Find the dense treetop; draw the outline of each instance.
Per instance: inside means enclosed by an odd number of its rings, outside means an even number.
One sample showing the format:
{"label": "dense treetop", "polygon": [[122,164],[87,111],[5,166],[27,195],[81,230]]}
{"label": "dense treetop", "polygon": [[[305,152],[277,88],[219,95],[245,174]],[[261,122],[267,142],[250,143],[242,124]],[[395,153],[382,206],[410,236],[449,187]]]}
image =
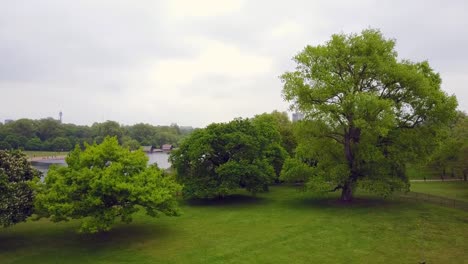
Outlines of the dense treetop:
{"label": "dense treetop", "polygon": [[123,222],[128,223],[132,221],[132,215],[142,207],[149,216],[156,216],[163,214],[171,216],[178,215],[178,210],[176,196],[181,188],[172,177],[166,175],[156,167],[147,165],[148,159],[141,150],[133,151],[120,146],[116,137],[106,137],[101,144],[86,145],[85,149],[81,150],[78,146],[66,157],[67,167],[51,167],[44,181],[37,184],[37,194],[35,204],[36,213],[41,217],[49,217],[53,221],[65,221],[71,219],[83,219],[80,231],[92,233],[109,230],[118,219]]}
{"label": "dense treetop", "polygon": [[18,151],[8,151],[0,150],[0,226],[9,226],[26,220],[33,213],[33,206],[34,192],[31,184],[38,178],[39,172],[31,167],[25,155]]}
{"label": "dense treetop", "polygon": [[268,185],[274,182],[278,177],[284,161],[288,154],[282,145],[289,144],[289,139],[284,141],[279,130],[278,114],[264,114],[251,119],[236,119],[227,123],[215,123],[196,131],[181,143],[180,147],[171,154],[171,161],[176,171],[178,180],[184,185],[183,194],[188,197],[221,197],[229,194],[237,188],[244,188],[254,194],[268,189]]}

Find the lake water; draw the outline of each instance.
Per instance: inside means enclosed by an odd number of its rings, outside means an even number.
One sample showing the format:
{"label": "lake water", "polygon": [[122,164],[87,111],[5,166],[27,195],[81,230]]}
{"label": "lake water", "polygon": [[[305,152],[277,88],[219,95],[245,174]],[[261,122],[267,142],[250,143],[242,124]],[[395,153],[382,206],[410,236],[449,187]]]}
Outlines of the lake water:
{"label": "lake water", "polygon": [[[164,152],[157,152],[153,153],[147,153],[147,155],[149,159],[148,163],[151,164],[157,163],[158,167],[162,169],[166,169],[170,168],[171,165],[168,159],[169,158],[169,154]],[[53,160],[35,161],[31,162],[32,166],[40,171],[45,175],[46,175],[48,170],[51,165],[55,164],[62,165],[66,165],[65,161],[62,159],[58,160]]]}

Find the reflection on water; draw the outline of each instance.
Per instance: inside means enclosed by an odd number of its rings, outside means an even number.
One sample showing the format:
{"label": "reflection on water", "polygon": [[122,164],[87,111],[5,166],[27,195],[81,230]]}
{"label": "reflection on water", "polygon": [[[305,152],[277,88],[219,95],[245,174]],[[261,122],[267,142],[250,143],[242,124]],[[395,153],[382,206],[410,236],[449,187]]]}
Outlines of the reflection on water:
{"label": "reflection on water", "polygon": [[[169,154],[164,152],[156,152],[154,153],[146,153],[149,159],[149,164],[154,164],[155,162],[158,166],[158,167],[162,169],[166,169],[170,168],[171,165],[168,159],[169,158]],[[46,175],[48,170],[51,165],[55,164],[61,166],[66,166],[65,160],[61,159],[59,160],[53,160],[35,161],[31,162],[32,166],[42,172],[44,176]]]}

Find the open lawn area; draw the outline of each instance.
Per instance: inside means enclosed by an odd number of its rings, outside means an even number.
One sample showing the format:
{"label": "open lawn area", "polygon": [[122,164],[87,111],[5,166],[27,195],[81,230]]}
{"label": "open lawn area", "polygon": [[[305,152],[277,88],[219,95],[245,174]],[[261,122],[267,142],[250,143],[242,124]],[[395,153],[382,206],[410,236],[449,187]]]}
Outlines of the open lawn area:
{"label": "open lawn area", "polygon": [[75,234],[78,221],[54,224],[46,220],[24,223],[0,231],[0,263],[201,263],[418,263],[424,259],[427,263],[464,263],[468,258],[468,212],[426,204],[394,199],[384,200],[369,196],[359,198],[351,205],[344,205],[336,201],[336,196],[325,198],[314,198],[311,194],[301,192],[292,186],[271,187],[271,192],[254,197],[244,196],[244,192],[221,201],[197,201],[185,202],[182,206],[183,214],[179,217],[163,217],[154,219],[138,213],[132,224],[119,226],[110,232],[96,235]]}
{"label": "open lawn area", "polygon": [[460,181],[442,181],[438,182],[411,182],[411,191],[415,192],[424,193],[445,197],[449,198],[468,202],[468,182]]}

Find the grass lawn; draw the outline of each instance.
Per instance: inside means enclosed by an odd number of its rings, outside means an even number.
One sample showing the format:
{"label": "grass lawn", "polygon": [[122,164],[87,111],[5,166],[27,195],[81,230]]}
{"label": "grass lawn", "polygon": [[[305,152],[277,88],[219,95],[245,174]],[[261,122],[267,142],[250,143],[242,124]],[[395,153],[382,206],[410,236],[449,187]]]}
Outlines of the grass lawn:
{"label": "grass lawn", "polygon": [[460,181],[449,181],[447,182],[411,182],[411,191],[430,194],[440,196],[451,198],[468,202],[468,182]]}
{"label": "grass lawn", "polygon": [[22,151],[29,157],[42,157],[59,156],[65,156],[69,153],[67,152],[49,151]]}
{"label": "grass lawn", "polygon": [[468,258],[468,212],[426,204],[393,200],[383,200],[371,197],[362,197],[350,206],[336,202],[336,197],[315,198],[309,194],[300,192],[291,186],[272,187],[270,193],[262,194],[255,198],[242,195],[232,196],[223,201],[198,201],[186,202],[182,205],[183,215],[179,217],[163,217],[155,219],[139,214],[131,225],[121,225],[110,232],[97,235],[86,235],[76,234],[77,222],[53,224],[45,220],[20,224],[0,231],[0,263],[211,263],[418,263],[424,259],[428,263],[464,263]]}

